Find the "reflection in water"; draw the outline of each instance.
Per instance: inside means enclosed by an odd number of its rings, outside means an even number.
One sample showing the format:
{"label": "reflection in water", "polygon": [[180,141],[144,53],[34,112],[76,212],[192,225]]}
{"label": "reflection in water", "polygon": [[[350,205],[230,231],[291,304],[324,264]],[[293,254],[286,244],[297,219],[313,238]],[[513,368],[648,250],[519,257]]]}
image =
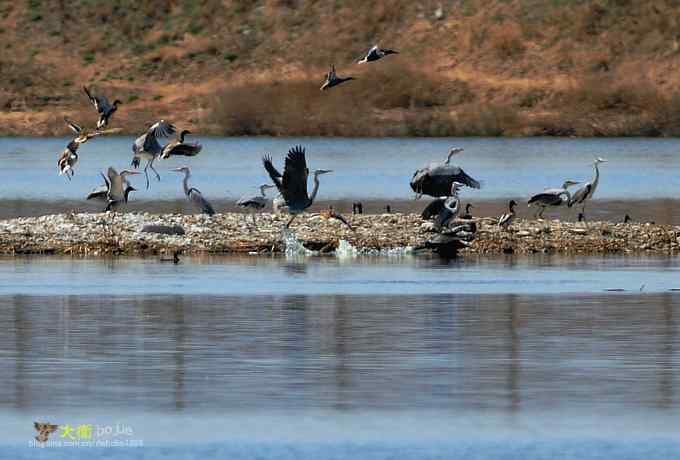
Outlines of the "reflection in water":
{"label": "reflection in water", "polygon": [[229,297],[190,296],[128,296],[0,297],[0,322],[8,326],[0,338],[0,378],[1,408],[35,412],[73,408],[114,407],[141,410],[218,412],[237,409],[323,409],[341,411],[382,409],[491,410],[508,413],[586,407],[591,411],[604,408],[677,410],[674,387],[678,377],[676,322],[673,317],[680,300],[675,294],[633,296],[455,296],[313,296],[301,295]]}

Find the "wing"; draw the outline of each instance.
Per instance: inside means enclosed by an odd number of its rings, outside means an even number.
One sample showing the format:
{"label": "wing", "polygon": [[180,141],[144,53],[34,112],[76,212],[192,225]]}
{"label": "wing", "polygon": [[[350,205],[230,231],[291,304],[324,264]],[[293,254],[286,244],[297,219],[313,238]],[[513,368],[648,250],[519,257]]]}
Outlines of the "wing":
{"label": "wing", "polygon": [[80,134],[81,130],[82,132],[82,127],[68,118],[69,117],[64,116],[64,121],[75,134]]}
{"label": "wing", "polygon": [[105,185],[101,185],[93,190],[93,191],[89,193],[86,199],[89,200],[93,199],[106,198],[106,197],[108,193],[108,187]]}
{"label": "wing", "polygon": [[561,196],[557,194],[547,193],[540,193],[531,197],[527,204],[538,203],[544,205],[556,205],[561,204],[562,200]]}
{"label": "wing", "polygon": [[92,103],[98,113],[102,113],[102,109],[100,105],[99,98],[95,97],[90,93],[89,89],[85,86],[83,86],[83,89],[91,103]]}
{"label": "wing", "polygon": [[588,196],[592,188],[592,184],[587,183],[573,194],[573,195],[569,202],[569,206],[572,206],[574,204],[582,203]]}
{"label": "wing", "polygon": [[436,216],[440,213],[444,206],[444,199],[435,199],[427,205],[421,214],[421,218],[427,220],[431,219],[432,217]]}
{"label": "wing", "polygon": [[211,204],[204,198],[199,190],[195,188],[191,188],[189,191],[189,198],[192,204],[203,213],[207,214],[211,216],[215,214],[215,212]]}
{"label": "wing", "polygon": [[477,189],[481,189],[481,184],[476,180],[463,171],[460,167],[453,165],[439,165],[431,170],[431,174],[435,180],[436,176],[443,176],[452,182],[454,181],[459,182],[469,187]]}
{"label": "wing", "polygon": [[265,155],[263,158],[263,163],[264,167],[268,174],[280,193],[282,193],[282,185],[281,180],[282,176],[280,172],[275,168],[272,162],[271,156]]}
{"label": "wing", "polygon": [[287,158],[286,157],[282,184],[281,193],[286,203],[293,203],[306,204],[309,200],[307,192],[307,182],[309,171],[306,164],[305,153],[305,149],[301,146],[296,146],[289,150]]}
{"label": "wing", "polygon": [[161,157],[165,159],[171,156],[194,156],[198,154],[202,150],[202,146],[197,143],[193,144],[185,143],[178,143],[166,148],[164,146]]}
{"label": "wing", "polygon": [[161,138],[166,138],[176,133],[176,127],[170,123],[160,119],[160,121],[151,126],[144,136],[143,145],[142,147],[144,151],[155,155],[161,151],[161,147],[158,141]]}

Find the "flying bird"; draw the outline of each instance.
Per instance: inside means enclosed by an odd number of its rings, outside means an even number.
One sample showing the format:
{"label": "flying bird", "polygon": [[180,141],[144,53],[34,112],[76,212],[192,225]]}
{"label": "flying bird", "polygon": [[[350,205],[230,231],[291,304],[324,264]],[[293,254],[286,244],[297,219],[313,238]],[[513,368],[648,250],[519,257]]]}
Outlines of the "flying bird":
{"label": "flying bird", "polygon": [[344,77],[346,78],[338,77],[336,74],[335,66],[331,65],[328,73],[326,74],[324,82],[320,89],[323,91],[341,84],[347,81],[356,79],[353,77]]}
{"label": "flying bird", "polygon": [[194,208],[202,213],[207,214],[211,216],[215,214],[214,208],[212,206],[203,196],[199,190],[193,187],[189,187],[188,182],[191,173],[190,168],[186,166],[183,166],[172,170],[178,172],[182,172],[186,175],[183,180],[183,186],[184,192],[190,202]]}
{"label": "flying bird", "polygon": [[454,181],[462,185],[477,189],[481,188],[481,184],[462,170],[459,166],[453,165],[450,162],[452,156],[463,151],[461,148],[453,148],[450,151],[445,162],[439,163],[432,163],[416,171],[413,175],[410,184],[412,190],[418,194],[418,197],[423,194],[435,197],[449,196],[448,195]]}
{"label": "flying bird", "polygon": [[89,140],[97,136],[119,132],[121,129],[97,130],[91,130],[83,127],[65,116],[64,120],[67,125],[76,135],[69,143],[65,149],[60,155],[58,159],[58,163],[59,175],[65,175],[70,181],[74,174],[74,168],[79,159],[77,151],[80,146]]}
{"label": "flying bird", "polygon": [[161,150],[160,159],[166,159],[172,156],[196,156],[202,150],[202,146],[198,143],[191,143],[185,142],[185,136],[192,133],[188,130],[182,130],[176,139],[166,144]]}
{"label": "flying bird", "polygon": [[296,146],[289,150],[285,163],[283,175],[274,167],[270,156],[266,155],[263,159],[263,164],[271,179],[281,194],[282,203],[277,206],[278,210],[291,214],[291,218],[284,227],[288,228],[296,216],[304,211],[312,205],[317,194],[319,186],[319,176],[333,171],[319,168],[313,172],[313,179],[314,185],[310,196],[307,191],[307,184],[309,173],[306,162],[305,153],[305,149],[301,146]]}
{"label": "flying bird", "polygon": [[389,49],[384,49],[380,48],[375,44],[359,62],[358,60],[358,64],[362,64],[379,60],[387,55],[392,54],[398,54],[398,51],[393,50]]}
{"label": "flying bird", "polygon": [[175,126],[164,120],[160,120],[154,124],[143,134],[136,139],[132,147],[133,157],[131,164],[135,169],[139,167],[141,160],[146,160],[147,163],[144,169],[144,173],[146,178],[146,188],[149,189],[149,182],[148,171],[149,167],[155,173],[158,180],[160,181],[160,176],[153,166],[153,162],[161,153],[163,148],[159,142],[159,139],[168,137],[176,132]]}
{"label": "flying bird", "polygon": [[110,104],[108,99],[102,95],[93,96],[87,87],[83,85],[83,89],[90,101],[99,114],[99,118],[97,124],[97,128],[100,129],[107,126],[113,114],[117,111],[118,107],[122,103],[119,99],[114,100],[113,104]]}

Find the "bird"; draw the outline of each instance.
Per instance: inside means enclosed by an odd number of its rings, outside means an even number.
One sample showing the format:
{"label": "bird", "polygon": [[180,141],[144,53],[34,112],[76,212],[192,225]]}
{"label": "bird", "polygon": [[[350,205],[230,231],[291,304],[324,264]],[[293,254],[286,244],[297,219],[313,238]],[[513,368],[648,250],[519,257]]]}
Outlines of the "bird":
{"label": "bird", "polygon": [[542,218],[543,214],[547,206],[559,206],[563,204],[568,204],[571,199],[571,195],[568,189],[570,186],[577,185],[578,182],[567,180],[563,183],[562,188],[557,188],[547,189],[542,192],[531,197],[528,202],[529,206],[535,205],[541,208],[535,217],[538,218]]}
{"label": "bird", "polygon": [[447,225],[457,217],[460,211],[460,200],[458,196],[458,190],[463,185],[457,182],[453,182],[450,192],[448,197],[444,198],[440,209],[434,224],[434,228],[439,231],[443,228],[449,226]]}
{"label": "bird", "polygon": [[166,159],[172,156],[196,156],[202,149],[202,145],[198,143],[186,143],[184,140],[186,135],[192,133],[188,130],[182,130],[179,134],[176,139],[166,144],[161,150],[160,159]]}
{"label": "bird", "polygon": [[271,156],[267,155],[263,156],[263,164],[272,181],[279,191],[281,195],[281,203],[277,205],[278,209],[292,215],[284,228],[289,228],[295,217],[301,213],[312,205],[317,194],[319,186],[319,176],[323,174],[331,173],[333,170],[321,169],[313,170],[313,178],[314,184],[311,196],[307,193],[307,182],[309,174],[309,170],[306,163],[305,152],[305,148],[299,145],[290,149],[286,157],[283,176],[273,165]]}
{"label": "bird", "polygon": [[119,99],[114,100],[113,104],[110,104],[108,99],[102,95],[93,96],[87,87],[83,85],[83,89],[90,101],[98,112],[99,116],[97,126],[98,130],[107,126],[113,114],[117,111],[118,107],[122,103]]}
{"label": "bird", "polygon": [[86,200],[99,200],[107,202],[106,211],[114,209],[123,204],[127,203],[130,193],[137,190],[125,179],[129,175],[136,175],[141,173],[129,170],[123,170],[119,175],[113,167],[109,167],[106,175],[99,173],[104,180],[104,184],[98,187],[87,196]]}
{"label": "bird", "polygon": [[321,210],[319,214],[321,218],[328,220],[329,219],[335,219],[339,221],[349,228],[353,233],[355,230],[347,220],[344,216],[334,210],[333,206],[329,206],[328,209]]}
{"label": "bird", "polygon": [[481,184],[463,171],[459,166],[449,164],[452,156],[463,151],[461,148],[452,148],[449,153],[445,162],[439,163],[431,163],[423,168],[417,170],[413,175],[410,184],[413,191],[419,196],[424,194],[435,197],[447,196],[452,186],[452,182],[457,182],[462,185],[477,189],[481,188]]}
{"label": "bird", "polygon": [[171,262],[174,264],[179,264],[181,261],[179,257],[180,251],[176,250],[173,253],[172,258],[168,258],[161,256],[159,260],[161,261],[159,262]]}
{"label": "bird", "polygon": [[[260,210],[265,208],[267,203],[266,190],[270,188],[274,188],[275,186],[271,184],[263,184],[259,186],[260,194],[250,195],[245,195],[236,202],[237,206],[255,211]],[[254,224],[255,222],[254,214],[251,214]]]}
{"label": "bird", "polygon": [[320,88],[321,91],[325,91],[327,89],[334,87],[343,83],[347,81],[353,80],[356,78],[349,76],[351,77],[338,77],[336,74],[335,66],[331,65],[328,73],[326,74],[324,83]]}
{"label": "bird", "polygon": [[161,154],[163,147],[159,144],[159,139],[164,138],[176,133],[176,129],[174,125],[164,120],[160,120],[154,124],[143,134],[136,139],[132,147],[133,157],[131,164],[134,168],[139,168],[141,160],[146,160],[147,163],[144,169],[144,173],[146,178],[146,188],[149,189],[149,184],[148,169],[151,168],[160,182],[160,176],[153,166],[153,161]]}
{"label": "bird", "polygon": [[510,200],[508,206],[508,212],[504,214],[500,217],[498,221],[498,225],[503,228],[506,229],[511,225],[515,218],[516,214],[514,208],[518,204],[514,200]]}
{"label": "bird", "polygon": [[599,171],[598,164],[606,162],[609,160],[598,157],[593,161],[594,175],[591,181],[587,182],[570,197],[568,204],[570,208],[576,204],[582,204],[581,212],[584,216],[585,221],[585,213],[586,201],[593,197],[599,182]]}
{"label": "bird", "polygon": [[465,213],[459,217],[462,219],[469,220],[473,218],[470,211],[471,208],[474,208],[474,206],[469,203],[467,203],[465,207]]}
{"label": "bird", "polygon": [[358,64],[362,64],[379,60],[387,55],[392,54],[399,54],[397,50],[385,49],[380,48],[375,44],[367,53],[362,59],[357,62]]}
{"label": "bird", "polygon": [[624,218],[623,223],[627,223],[631,221],[631,219],[629,215],[627,214],[625,214]]}
{"label": "bird", "polygon": [[207,214],[211,216],[215,214],[214,208],[212,206],[203,196],[199,190],[193,187],[188,187],[188,180],[191,174],[190,168],[186,166],[178,167],[172,170],[178,172],[182,172],[186,175],[183,180],[183,186],[184,192],[191,204],[202,213]]}
{"label": "bird", "polygon": [[65,175],[70,181],[74,174],[74,168],[79,159],[77,152],[79,146],[85,143],[89,140],[93,138],[101,135],[119,132],[121,129],[97,130],[91,130],[83,127],[64,115],[64,120],[67,125],[76,135],[69,143],[65,149],[60,155],[58,159],[58,163],[59,175]]}

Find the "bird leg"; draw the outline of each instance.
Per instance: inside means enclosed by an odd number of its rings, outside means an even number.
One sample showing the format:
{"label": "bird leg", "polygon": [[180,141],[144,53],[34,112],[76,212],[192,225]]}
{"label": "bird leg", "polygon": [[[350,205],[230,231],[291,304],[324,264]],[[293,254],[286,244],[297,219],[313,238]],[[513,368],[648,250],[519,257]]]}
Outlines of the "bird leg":
{"label": "bird leg", "polygon": [[150,165],[150,160],[145,167],[144,170],[144,172],[146,180],[146,188],[148,191],[150,185],[149,180],[148,173],[148,169]]}
{"label": "bird leg", "polygon": [[289,220],[288,221],[285,227],[286,229],[290,227],[291,224],[297,215],[298,214],[293,214]]}
{"label": "bird leg", "polygon": [[582,209],[583,220],[586,221],[585,212],[586,203],[584,201]]}
{"label": "bird leg", "polygon": [[153,160],[154,162],[153,158],[149,163],[149,166],[156,175],[158,181],[160,181],[160,176],[153,166]]}
{"label": "bird leg", "polygon": [[540,219],[544,218],[543,217],[543,214],[546,208],[544,207],[543,206],[539,212],[537,217]]}

